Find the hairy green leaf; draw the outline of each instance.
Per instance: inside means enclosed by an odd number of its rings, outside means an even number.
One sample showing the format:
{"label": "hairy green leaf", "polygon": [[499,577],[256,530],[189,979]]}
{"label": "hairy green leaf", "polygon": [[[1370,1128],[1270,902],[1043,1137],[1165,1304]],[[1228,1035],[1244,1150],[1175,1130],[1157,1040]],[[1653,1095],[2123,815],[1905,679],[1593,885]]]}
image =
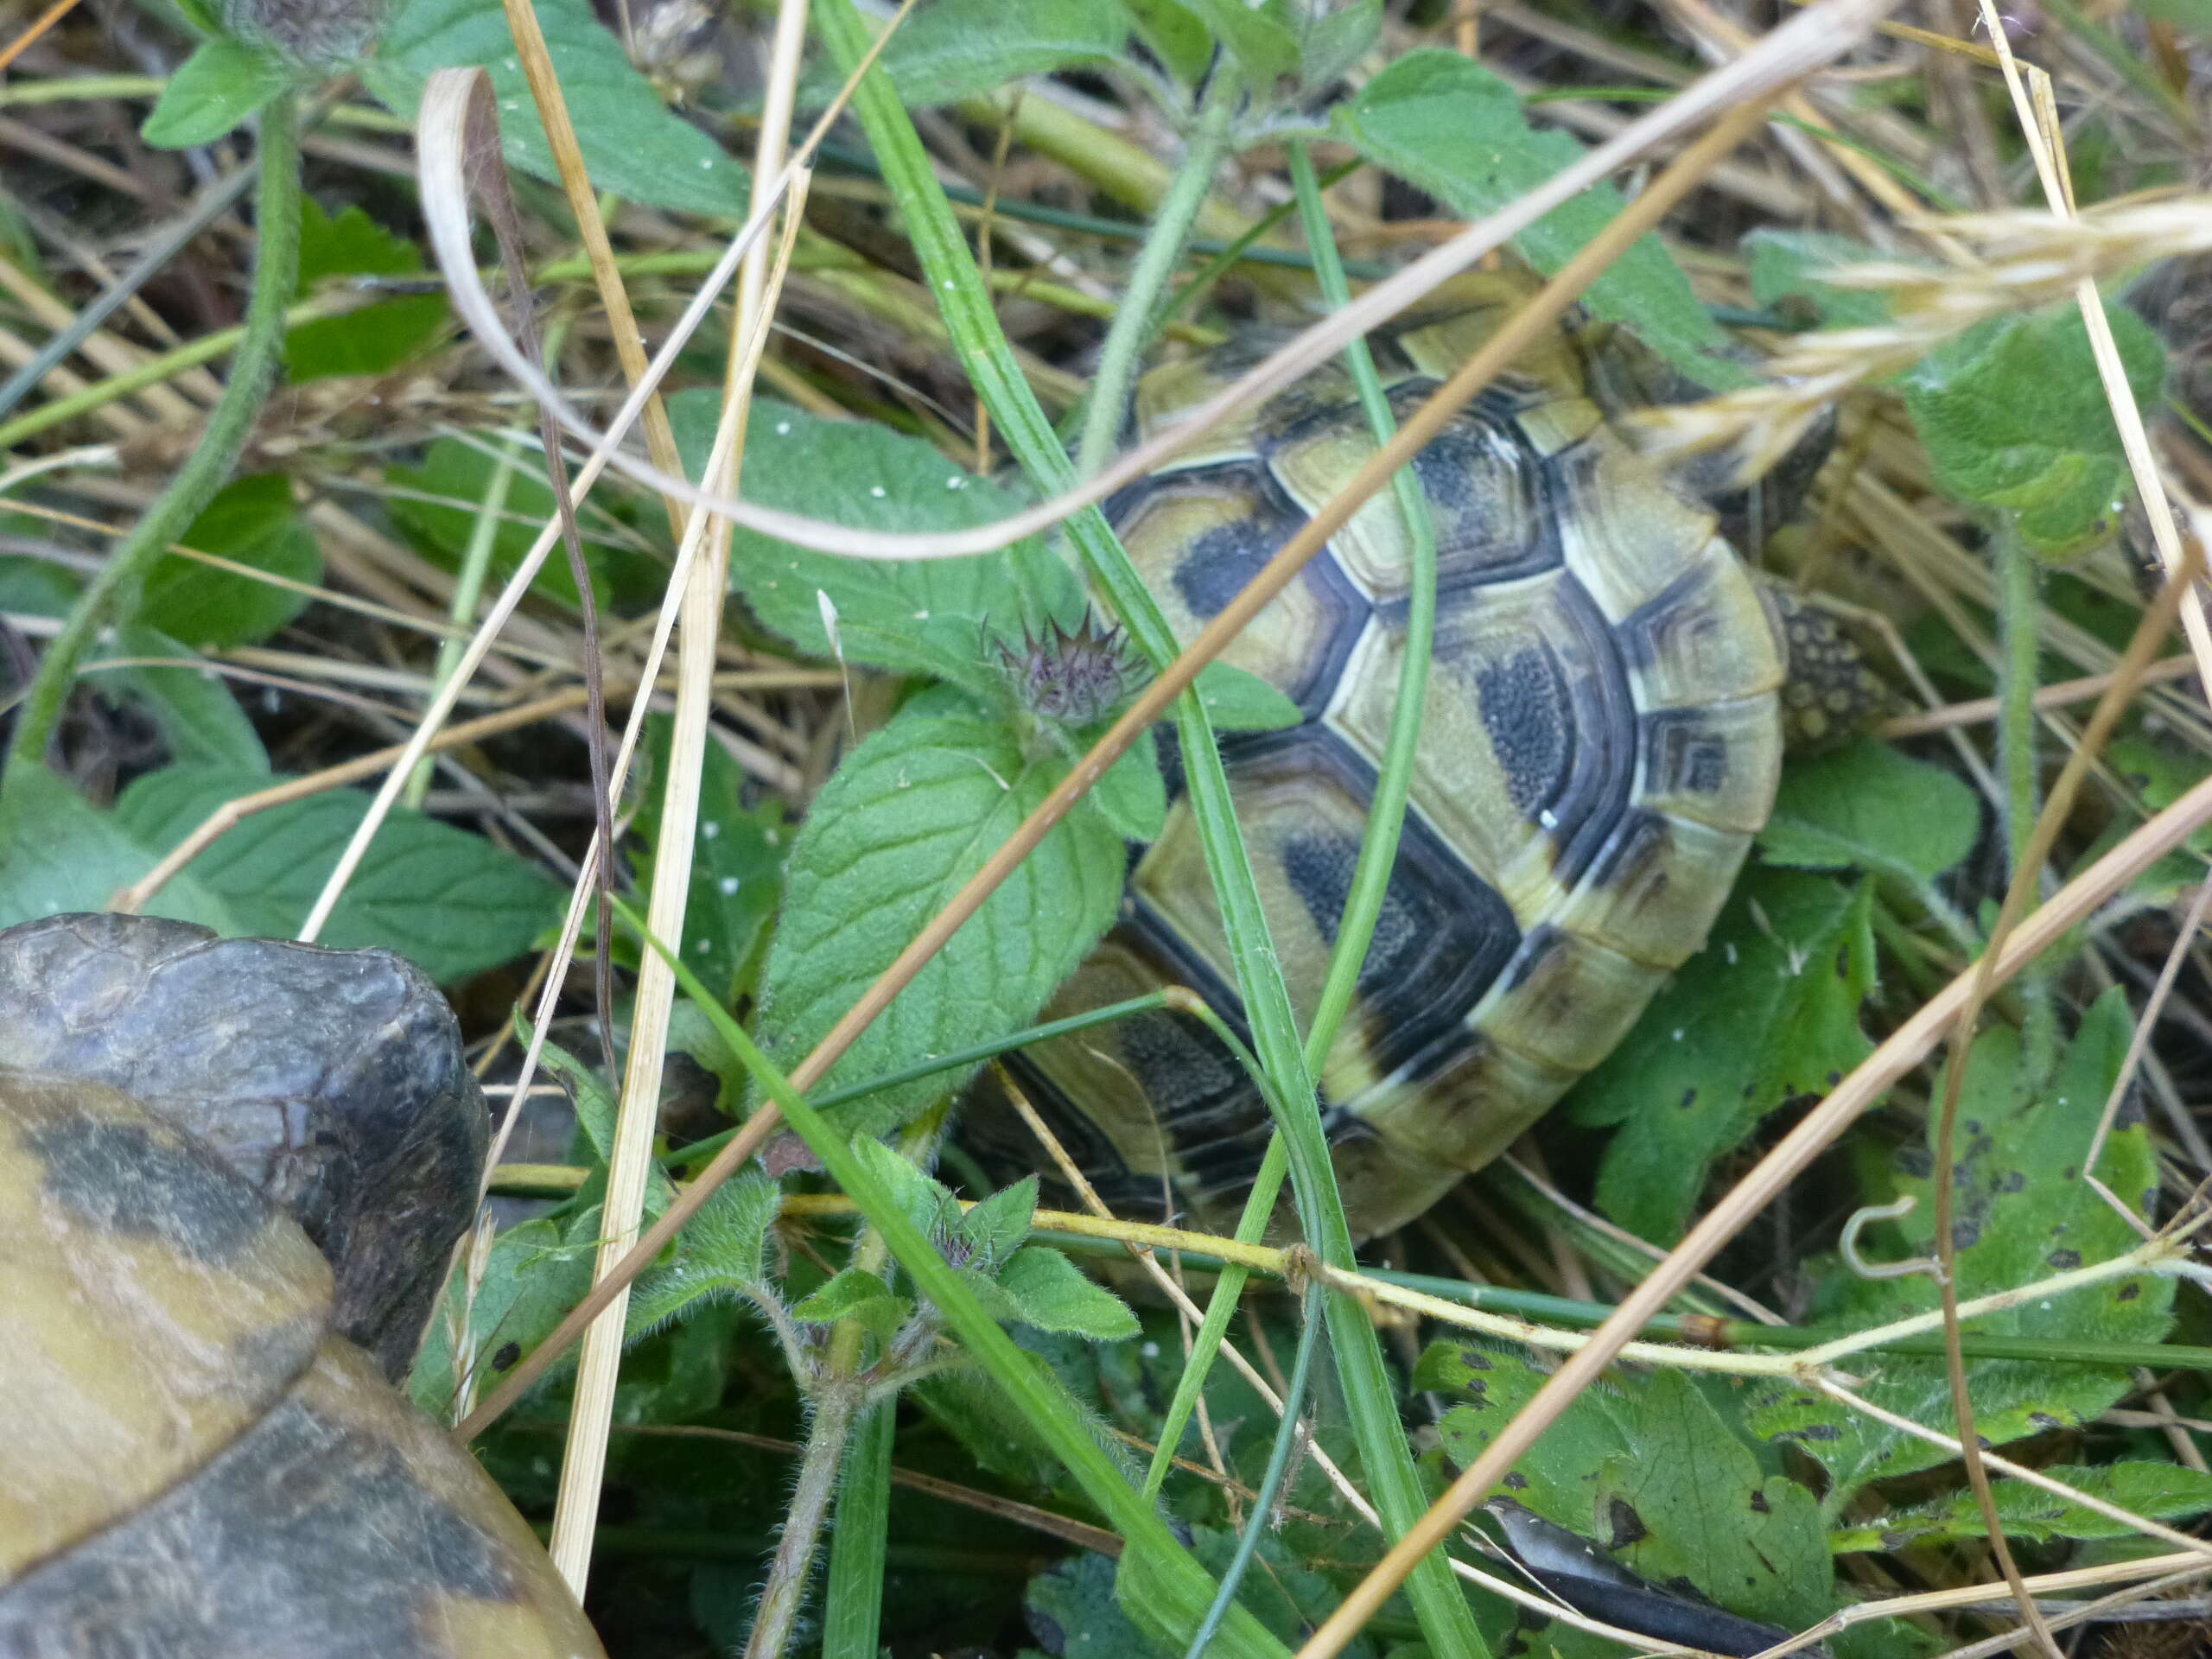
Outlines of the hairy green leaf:
{"label": "hairy green leaf", "polygon": [[673,1259],[648,1269],[634,1284],[630,1297],[626,1330],[631,1339],[687,1315],[703,1303],[772,1295],[763,1259],[768,1233],[778,1216],[783,1196],[778,1185],[756,1170],[749,1170],[720,1187],[677,1236]]}
{"label": "hairy green leaf", "polygon": [[1980,830],[1980,804],[1973,791],[1951,773],[1868,738],[1832,753],[1795,763],[1785,772],[1772,816],[1760,838],[1760,849],[1767,861],[1809,868],[1866,868],[1925,880],[1941,874],[1967,856]]}
{"label": "hairy green leaf", "polygon": [[[2126,459],[2079,311],[2071,305],[2031,316],[1995,319],[1929,356],[1906,381],[1906,404],[1925,445],[1938,486],[1961,500],[2010,510],[2024,540],[2054,558],[2076,551],[2110,530],[2130,485]],[[2132,310],[2108,303],[2105,311],[2138,404],[2155,407],[2164,378],[2164,351],[2153,330]]]}
{"label": "hairy green leaf", "polygon": [[[2212,1476],[2165,1461],[2136,1460],[2106,1465],[2048,1465],[2039,1471],[2088,1495],[2153,1520],[2180,1521],[2212,1510]],[[1830,1547],[1836,1554],[1894,1550],[1929,1543],[1948,1544],[1988,1535],[1980,1504],[1972,1491],[1961,1491],[1942,1500],[1883,1517],[1880,1521],[1840,1529],[1830,1535]],[[2126,1524],[2019,1480],[1999,1479],[1991,1484],[2004,1533],[2013,1542],[2128,1538],[2138,1535]]]}
{"label": "hairy green leaf", "polygon": [[[1051,621],[1073,627],[1084,611],[1083,590],[1065,564],[1035,540],[974,557],[899,562],[855,560],[811,551],[740,528],[732,537],[731,581],[762,622],[810,655],[944,679],[989,697],[1006,683],[996,658],[1000,645],[1019,653],[1026,633],[1041,633]],[[1021,505],[1008,491],[949,463],[932,446],[871,423],[830,421],[766,398],[756,402],[748,432],[744,473],[748,499],[869,530],[961,530],[1007,517]],[[719,411],[719,393],[697,390],[671,399],[671,418],[690,469],[701,472]]]}
{"label": "hairy green leaf", "polygon": [[1649,1240],[1672,1243],[1685,1225],[1713,1164],[1793,1096],[1821,1094],[1870,1051],[1858,1014],[1874,979],[1870,887],[1794,872],[1760,870],[1745,877],[1716,925],[1712,940],[1662,991],[1628,1036],[1570,1096],[1577,1122],[1620,1125],[1600,1163],[1596,1199],[1605,1213]]}
{"label": "hairy green leaf", "polygon": [[[1492,213],[1548,180],[1580,158],[1583,146],[1563,132],[1529,127],[1516,92],[1497,75],[1454,51],[1424,48],[1399,58],[1336,111],[1340,136],[1376,162],[1471,218]],[[1585,302],[1594,315],[1629,326],[1645,343],[1702,384],[1721,389],[1745,384],[1747,372],[1722,354],[1726,341],[1656,236],[1646,233],[1589,288]],[[1515,245],[1540,271],[1554,273],[1623,210],[1623,200],[1611,185],[1600,185],[1562,205],[1515,238]]]}
{"label": "hairy green leaf", "polygon": [[1136,1335],[1139,1328],[1135,1313],[1115,1295],[1081,1273],[1064,1254],[1044,1246],[1028,1246],[1019,1250],[995,1275],[996,1287],[1012,1304],[1021,1321],[1041,1330],[1102,1341],[1119,1341]]}
{"label": "hairy green leaf", "polygon": [[[474,835],[401,809],[385,823],[322,933],[321,943],[340,948],[381,946],[404,954],[441,983],[449,983],[519,956],[558,915],[561,890],[536,868]],[[369,803],[359,791],[340,790],[289,803],[245,819],[188,865],[184,876],[219,898],[232,920],[223,931],[272,937],[295,934]],[[113,822],[143,849],[143,869],[199,825],[218,805],[282,779],[197,766],[172,766],[134,781],[118,802]]]}
{"label": "hairy green leaf", "polygon": [[[880,59],[904,102],[911,108],[935,107],[982,93],[1019,78],[1121,60],[1130,29],[1130,17],[1117,0],[935,0],[904,22]],[[835,91],[835,81],[823,75],[823,93]]]}
{"label": "hairy green leaf", "polygon": [[270,53],[226,35],[202,41],[169,78],[140,131],[145,142],[158,148],[183,149],[211,143],[238,127],[282,92],[293,79],[284,66]]}
{"label": "hairy green leaf", "polygon": [[[1058,776],[1058,766],[1026,758],[1007,732],[949,694],[918,697],[852,753],[818,797],[790,855],[783,909],[767,965],[760,1029],[764,1047],[785,1068],[796,1064],[1040,801]],[[1055,828],[830,1071],[830,1084],[859,1080],[1020,1029],[1088,950],[1114,916],[1123,880],[1123,843],[1099,813],[1077,810]],[[962,1076],[944,1075],[880,1092],[839,1113],[848,1124],[883,1130],[961,1086]]]}
{"label": "hairy green leaf", "polygon": [[1839,267],[1892,257],[1866,244],[1828,232],[1796,232],[1763,228],[1745,238],[1753,296],[1761,306],[1776,307],[1796,302],[1809,306],[1822,327],[1873,327],[1887,321],[1891,314],[1890,300],[1878,290],[1840,287],[1820,280],[1821,273]]}
{"label": "hairy green leaf", "polygon": [[[748,171],[700,129],[667,108],[643,75],[632,67],[620,42],[596,21],[588,0],[532,0],[593,184],[634,201],[662,207],[742,218],[749,201]],[[376,54],[361,75],[377,99],[411,120],[430,73],[447,67],[477,66],[487,70],[500,111],[503,145],[511,162],[540,178],[557,181],[558,175],[519,64],[500,0],[397,0]]]}
{"label": "hairy green leaf", "polygon": [[[198,649],[221,649],[261,642],[290,622],[308,603],[302,593],[166,553],[153,566],[135,620]],[[270,472],[238,479],[221,489],[180,537],[182,545],[291,581],[318,584],[323,571],[319,544],[296,512],[288,477]]]}

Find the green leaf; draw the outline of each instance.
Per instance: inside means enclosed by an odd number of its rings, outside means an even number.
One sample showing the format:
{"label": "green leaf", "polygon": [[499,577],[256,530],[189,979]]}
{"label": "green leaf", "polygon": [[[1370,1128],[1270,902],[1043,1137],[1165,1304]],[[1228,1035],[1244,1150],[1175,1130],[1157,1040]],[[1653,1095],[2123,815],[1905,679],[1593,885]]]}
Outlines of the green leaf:
{"label": "green leaf", "polygon": [[2168,23],[2201,37],[2212,38],[2212,0],[2139,0],[2139,9],[2145,17]]}
{"label": "green leaf", "polygon": [[903,1298],[896,1298],[880,1278],[859,1268],[846,1268],[791,1308],[791,1318],[805,1324],[829,1324],[848,1317],[858,1318],[880,1338],[886,1338],[911,1316],[912,1307]]}
{"label": "green leaf", "polygon": [[181,149],[209,144],[238,127],[283,91],[293,77],[272,54],[225,35],[201,42],[168,79],[141,130],[143,139],[158,148]]}
{"label": "green leaf", "polygon": [[497,1236],[480,1281],[472,1287],[465,1271],[454,1274],[410,1378],[409,1393],[418,1406],[442,1421],[451,1421],[459,1395],[458,1376],[473,1367],[480,1393],[497,1384],[500,1377],[537,1347],[590,1287],[598,1211],[595,1206],[580,1216],[575,1234],[564,1238],[560,1224],[550,1217],[529,1220]]}
{"label": "green leaf", "polygon": [[[0,817],[0,928],[59,912],[105,910],[116,892],[147,874],[156,857],[114,815],[95,807],[66,780],[41,766],[10,780],[10,804]],[[224,899],[188,869],[167,884],[147,907],[148,913],[201,924],[232,936],[247,931]]]}
{"label": "green leaf", "polygon": [[[558,918],[562,890],[536,868],[474,835],[400,809],[383,826],[322,933],[321,943],[338,948],[382,946],[404,954],[442,984],[512,960],[529,949],[539,931]],[[340,789],[248,817],[188,864],[184,875],[220,899],[232,919],[222,931],[276,938],[296,933],[368,804],[366,794]],[[113,819],[145,852],[145,865],[175,845],[227,800],[283,780],[267,776],[178,765],[138,779],[119,798]]]}
{"label": "green leaf", "polygon": [[1865,868],[1927,880],[1943,874],[1970,854],[1980,830],[1980,811],[1976,795],[1953,774],[1869,738],[1833,753],[1794,763],[1785,771],[1772,816],[1759,839],[1761,854],[1769,862],[1809,868]]}
{"label": "green leaf", "polygon": [[995,1268],[1009,1261],[1024,1245],[1038,1200],[1038,1178],[1032,1174],[980,1201],[958,1221],[960,1233],[987,1268]]}
{"label": "green leaf", "polygon": [[[1116,0],[935,0],[903,23],[880,60],[903,100],[912,109],[951,104],[1026,76],[1051,73],[1071,67],[1120,61],[1131,28],[1130,17]],[[836,78],[824,74],[819,78],[823,102],[836,89]]]}
{"label": "green leaf", "polygon": [[[2150,1519],[2177,1522],[2212,1510],[2212,1476],[2169,1462],[2144,1460],[2106,1465],[2050,1465],[2040,1471],[2067,1485]],[[1988,1535],[1980,1504],[1972,1491],[1961,1491],[1947,1498],[1831,1533],[1830,1547],[1836,1554],[1896,1550],[1928,1543],[1948,1544]],[[2133,1528],[2017,1479],[1993,1481],[1992,1490],[2004,1533],[2013,1542],[2043,1542],[2058,1539],[2099,1540],[2133,1537]]]}
{"label": "green leaf", "polygon": [[633,1285],[629,1301],[626,1336],[631,1340],[685,1316],[704,1304],[773,1295],[763,1260],[768,1232],[776,1221],[783,1195],[778,1185],[756,1170],[749,1170],[720,1187],[677,1235],[673,1260],[648,1269]]}
{"label": "green leaf", "polygon": [[1712,1164],[1745,1139],[1768,1115],[1796,1096],[1823,1093],[1872,1049],[1859,1026],[1859,1009],[1874,981],[1870,887],[1792,872],[1760,870],[1746,875],[1716,924],[1711,942],[1665,986],[1624,1041],[1572,1094],[1570,1109],[1579,1124],[1620,1124],[1600,1161],[1596,1200],[1606,1214],[1648,1239],[1670,1243],[1679,1236],[1700,1197]]}
{"label": "green leaf", "polygon": [[[760,1030],[763,1046],[785,1068],[796,1064],[1043,798],[1060,773],[1058,765],[1026,759],[1008,733],[943,693],[915,699],[851,754],[818,797],[790,855],[783,909],[768,961]],[[1074,813],[1055,828],[831,1070],[827,1084],[850,1083],[1020,1029],[1089,950],[1115,915],[1123,884],[1123,844],[1097,813]],[[838,1113],[841,1122],[880,1132],[962,1086],[963,1076],[948,1073],[879,1093]]]}
{"label": "green leaf", "polygon": [[1325,90],[1351,69],[1375,44],[1379,35],[1382,15],[1380,0],[1351,0],[1351,3],[1302,14],[1304,26],[1300,50],[1300,79],[1307,90]]}
{"label": "green leaf", "polygon": [[[152,567],[137,617],[140,623],[180,639],[195,649],[226,649],[265,640],[296,618],[308,602],[305,594],[166,553]],[[181,537],[181,544],[290,580],[319,584],[323,572],[319,545],[295,508],[289,479],[273,472],[241,478],[223,487]]]}
{"label": "green leaf", "polygon": [[[744,217],[749,200],[748,171],[701,130],[666,107],[646,79],[632,67],[620,42],[596,21],[588,0],[532,0],[594,186],[641,204],[734,218]],[[487,70],[499,109],[504,148],[510,162],[540,178],[557,182],[558,175],[518,62],[500,0],[398,0],[374,58],[363,67],[363,79],[378,100],[411,121],[429,75],[439,67],[474,66]]]}
{"label": "green leaf", "polygon": [[[2079,312],[2070,305],[2031,316],[2003,318],[1979,327],[1927,359],[1906,383],[1906,404],[1927,448],[1936,484],[1958,499],[2010,510],[2024,540],[2047,556],[2063,556],[2097,539],[2113,525],[2130,484],[2126,460]],[[2104,308],[2138,404],[2156,407],[2166,371],[2164,348],[2148,323],[2123,306]]]}
{"label": "green leaf", "polygon": [[1889,321],[1891,308],[1887,296],[1879,290],[1838,287],[1820,280],[1821,271],[1875,260],[1889,262],[1892,256],[1854,239],[1828,232],[1794,232],[1762,228],[1743,239],[1749,261],[1753,298],[1763,307],[1775,308],[1796,300],[1809,306],[1822,327],[1877,326]]}
{"label": "green leaf", "polygon": [[[395,465],[385,468],[388,512],[432,561],[448,571],[459,570],[499,460],[486,448],[458,438],[441,436],[430,443],[420,468]],[[491,568],[494,582],[505,583],[531,551],[541,524],[556,512],[555,495],[533,462],[525,461],[512,474],[500,520],[493,533]],[[557,546],[532,582],[533,591],[573,610],[579,606],[577,589],[566,553]],[[605,565],[611,549],[606,541],[594,537],[590,517],[579,512],[581,537],[596,599],[603,608],[608,601]]]}
{"label": "green leaf", "polygon": [[[808,654],[901,672],[928,674],[990,697],[1003,683],[992,645],[1002,641],[1011,648],[1049,620],[1073,627],[1085,608],[1081,587],[1062,561],[1033,539],[998,553],[952,559],[889,562],[856,560],[817,553],[740,528],[732,537],[731,582],[762,622]],[[757,400],[748,433],[744,473],[749,500],[830,518],[856,528],[913,531],[964,529],[1008,516],[1022,504],[1005,489],[948,462],[932,446],[871,423],[826,420],[772,400]],[[720,393],[701,389],[671,398],[671,416],[690,471],[701,473],[719,412]],[[836,640],[830,639],[824,599],[835,618]]]}
{"label": "green leaf", "polygon": [[[320,319],[294,327],[286,335],[285,353],[289,378],[295,384],[321,378],[385,373],[423,349],[442,329],[449,310],[443,294],[396,296],[350,311],[342,316]],[[410,276],[424,270],[422,252],[412,242],[386,232],[356,205],[331,219],[309,195],[302,202],[299,293],[306,296],[331,277],[361,276]]]}
{"label": "green leaf", "polygon": [[1168,802],[1154,734],[1148,729],[1099,779],[1085,798],[1124,840],[1147,843],[1157,838],[1164,827]]}
{"label": "green leaf", "polygon": [[1083,1274],[1065,1255],[1044,1246],[1028,1246],[1019,1250],[996,1276],[996,1285],[1018,1310],[1021,1321],[1042,1330],[1103,1341],[1116,1341],[1136,1336],[1139,1327],[1135,1315],[1119,1299]]}
{"label": "green leaf", "polygon": [[1127,7],[1139,37],[1174,77],[1186,85],[1194,86],[1204,79],[1211,64],[1214,52],[1213,36],[1205,22],[1181,0],[1127,0]]}
{"label": "green leaf", "polygon": [[[2127,1045],[2133,1023],[2124,995],[2115,988],[2091,1007],[2055,1077],[2041,1081],[2026,1076],[2014,1030],[1993,1027],[1975,1043],[1959,1109],[1955,1230],[1960,1299],[1968,1300],[2126,1253],[2139,1236],[2082,1179],[2080,1160],[2094,1131]],[[1866,1482],[1911,1472],[1944,1461],[1944,1452],[1817,1397],[1774,1389],[1751,1420],[1763,1439],[1794,1441],[1830,1471],[1827,1512],[1835,1515]],[[2107,1409],[2132,1386],[2125,1369],[1974,1359],[1967,1364],[1979,1433],[1993,1446],[2090,1420]],[[1993,1335],[2027,1334],[2085,1344],[2160,1339],[2171,1319],[2172,1281],[2136,1274],[1979,1318],[1968,1329]],[[1870,1281],[1828,1262],[1806,1322],[1858,1330],[1934,1309],[1938,1294],[1924,1275]],[[1948,1433],[1956,1429],[1942,1362],[1888,1356],[1862,1391],[1884,1408]],[[1907,1220],[1867,1228],[1861,1249],[1872,1259],[1901,1259],[1929,1252],[1933,1222],[1927,1150],[1904,1147],[1892,1161],[1896,1191],[1920,1200]],[[2158,1180],[2154,1154],[2142,1121],[2124,1117],[2107,1139],[2096,1173],[2122,1200],[2150,1208]]]}
{"label": "green leaf", "polygon": [[863,1134],[853,1140],[853,1151],[875,1179],[882,1183],[900,1212],[919,1231],[931,1238],[943,1254],[944,1244],[958,1236],[959,1207],[950,1191],[882,1142]]}
{"label": "green leaf", "polygon": [[105,695],[122,694],[136,701],[155,721],[175,761],[266,774],[270,768],[267,754],[251,723],[222,679],[209,667],[198,665],[198,655],[169,636],[140,625],[121,628],[109,648],[97,653],[88,668],[108,659],[158,658],[183,659],[178,666],[137,664],[93,672],[88,683]]}
{"label": "green leaf", "polygon": [[[1456,52],[1425,48],[1401,57],[1338,110],[1334,121],[1341,136],[1371,159],[1472,219],[1496,212],[1579,160],[1584,147],[1563,132],[1529,127],[1516,94],[1500,78]],[[1656,235],[1643,235],[1590,287],[1584,302],[1595,315],[1627,325],[1651,348],[1706,385],[1723,389],[1745,384],[1747,372],[1723,355],[1725,339]],[[1585,191],[1515,238],[1515,245],[1540,271],[1554,273],[1623,210],[1623,199],[1610,184]]]}
{"label": "green leaf", "polygon": [[1195,687],[1216,728],[1224,731],[1259,731],[1287,729],[1300,723],[1304,717],[1294,702],[1271,683],[1233,664],[1217,661],[1201,669]]}
{"label": "green leaf", "polygon": [[1257,9],[1242,0],[1184,0],[1184,4],[1206,25],[1243,71],[1248,84],[1264,96],[1274,82],[1294,79],[1299,67],[1300,39],[1287,21],[1275,14],[1276,8]]}
{"label": "green leaf", "polygon": [[[779,806],[748,810],[741,803],[743,774],[721,744],[709,742],[702,760],[683,947],[688,963],[726,1006],[735,1000],[746,981],[780,894],[783,862],[789,839]],[[639,875],[640,887],[649,886],[652,848],[658,844],[672,718],[658,715],[649,716],[645,741],[650,769],[641,787],[636,828],[647,849]]]}
{"label": "green leaf", "polygon": [[[1577,1397],[1499,1488],[1544,1518],[1592,1541],[1622,1566],[1661,1586],[1684,1580],[1713,1603],[1744,1618],[1801,1629],[1825,1616],[1838,1601],[1817,1505],[1811,1493],[1783,1476],[1770,1474],[1705,1391],[1680,1371],[1659,1370],[1618,1385],[1600,1385]],[[1414,1386],[1464,1395],[1437,1428],[1446,1454],[1462,1466],[1474,1460],[1546,1378],[1510,1351],[1476,1343],[1440,1343],[1422,1356]]]}

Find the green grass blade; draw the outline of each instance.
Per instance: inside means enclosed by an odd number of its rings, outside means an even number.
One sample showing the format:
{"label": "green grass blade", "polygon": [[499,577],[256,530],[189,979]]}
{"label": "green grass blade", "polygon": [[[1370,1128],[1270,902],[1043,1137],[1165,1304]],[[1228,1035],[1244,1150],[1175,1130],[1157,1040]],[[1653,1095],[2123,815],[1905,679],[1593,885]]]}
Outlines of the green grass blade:
{"label": "green grass blade", "polygon": [[866,1413],[853,1431],[847,1447],[834,1516],[830,1567],[823,1605],[822,1659],[879,1659],[881,1594],[885,1573],[891,1465],[896,1414],[896,1401],[885,1400]]}

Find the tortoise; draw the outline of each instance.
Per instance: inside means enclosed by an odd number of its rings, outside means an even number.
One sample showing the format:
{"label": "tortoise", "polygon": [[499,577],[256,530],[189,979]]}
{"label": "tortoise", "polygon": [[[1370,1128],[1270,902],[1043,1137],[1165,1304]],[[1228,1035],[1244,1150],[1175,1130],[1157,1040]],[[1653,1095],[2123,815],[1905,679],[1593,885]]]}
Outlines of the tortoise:
{"label": "tortoise", "polygon": [[54,917],[0,931],[0,1380],[11,1430],[0,1451],[0,1654],[16,1659],[85,1656],[583,1659],[603,1650],[531,1530],[467,1451],[397,1393],[456,1241],[474,1217],[489,1125],[449,1008],[422,974],[395,955],[215,937],[188,923],[107,915]]}
{"label": "tortoise", "polygon": [[[1806,740],[1850,730],[1885,693],[1835,619],[1752,577],[1722,530],[1747,510],[1701,462],[1666,471],[1637,449],[1616,417],[1634,407],[1700,394],[1628,336],[1580,318],[1541,338],[1454,419],[1414,461],[1438,538],[1439,602],[1423,731],[1401,845],[1352,1008],[1319,1071],[1320,1105],[1350,1218],[1361,1236],[1402,1224],[1497,1154],[1617,1045],[1670,971],[1700,948],[1775,798],[1786,720]],[[1410,588],[1408,534],[1389,494],[1375,497],[1224,654],[1296,703],[1300,724],[1221,741],[1238,816],[1295,1011],[1310,1020],[1346,900],[1395,697]],[[1104,1199],[1122,1213],[1188,1212],[1219,1223],[1251,1182],[1270,1129],[1262,1101],[1234,1057],[1193,1017],[1160,1011],[1028,1046],[976,1086],[969,1134],[1001,1162],[1024,1132],[1006,1109],[1008,1082],[1035,1106]],[[1191,639],[1375,449],[1347,371],[1322,370],[1110,499],[1108,516],[1180,639]],[[1051,1020],[1180,982],[1240,1026],[1231,959],[1190,805],[1177,790],[1163,833],[1134,856],[1121,920],[1046,1008]],[[1492,333],[1531,288],[1507,272],[1470,278],[1372,342],[1390,405],[1402,418]],[[1136,395],[1136,429],[1149,436],[1256,361],[1258,344],[1240,340],[1145,376]],[[1826,453],[1823,434],[1777,467],[1768,497],[1801,491]]]}

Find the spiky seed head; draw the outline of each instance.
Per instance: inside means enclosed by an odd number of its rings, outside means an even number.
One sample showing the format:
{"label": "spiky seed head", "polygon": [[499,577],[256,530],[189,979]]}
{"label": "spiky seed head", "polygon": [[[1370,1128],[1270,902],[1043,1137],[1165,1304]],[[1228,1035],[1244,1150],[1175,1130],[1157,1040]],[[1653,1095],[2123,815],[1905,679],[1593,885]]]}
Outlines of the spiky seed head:
{"label": "spiky seed head", "polygon": [[1088,609],[1072,633],[1052,620],[1042,633],[1026,631],[1019,651],[1001,642],[998,648],[1001,664],[1012,682],[1017,700],[1032,715],[1065,726],[1080,728],[1098,720],[1121,701],[1140,665],[1119,626],[1102,627]]}

